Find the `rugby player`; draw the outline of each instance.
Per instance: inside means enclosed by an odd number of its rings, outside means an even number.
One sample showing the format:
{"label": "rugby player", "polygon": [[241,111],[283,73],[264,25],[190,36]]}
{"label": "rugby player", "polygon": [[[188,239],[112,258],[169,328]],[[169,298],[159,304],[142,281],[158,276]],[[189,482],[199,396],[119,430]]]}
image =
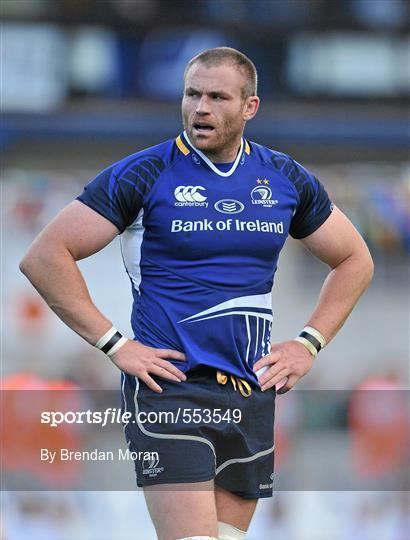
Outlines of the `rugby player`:
{"label": "rugby player", "polygon": [[[159,411],[197,411],[197,421],[178,418],[172,422],[150,425],[139,422],[125,425],[125,437],[131,450],[158,452],[159,458],[135,463],[137,482],[144,490],[148,508],[160,540],[191,538],[244,539],[259,498],[273,495],[273,427],[276,386],[280,394],[289,390],[311,369],[315,355],[335,336],[372,278],[373,263],[365,243],[346,216],[332,203],[321,183],[293,158],[243,138],[245,124],[256,115],[260,101],[257,95],[257,72],[251,60],[235,49],[221,47],[202,52],[189,62],[185,72],[182,111],[184,131],[173,139],[131,155],[108,167],[89,182],[78,198],[61,211],[32,244],[20,268],[58,316],[80,336],[106,353],[122,373],[123,410],[132,413]],[[288,235],[300,240],[309,251],[330,267],[312,316],[294,339],[270,346],[272,319],[271,292],[279,254]],[[124,337],[92,301],[76,262],[101,250],[119,234],[122,253],[133,291],[132,324],[134,339]],[[241,422],[223,421],[214,413],[241,410]]]}

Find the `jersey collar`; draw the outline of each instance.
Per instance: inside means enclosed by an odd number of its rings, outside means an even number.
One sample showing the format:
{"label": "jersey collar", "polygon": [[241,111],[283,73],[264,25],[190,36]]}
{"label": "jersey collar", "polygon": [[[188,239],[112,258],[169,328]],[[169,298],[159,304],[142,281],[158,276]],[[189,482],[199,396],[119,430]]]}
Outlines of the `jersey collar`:
{"label": "jersey collar", "polygon": [[250,152],[250,148],[248,142],[243,138],[241,138],[241,142],[240,149],[236,158],[231,167],[228,171],[224,172],[219,169],[205,154],[196,148],[194,146],[189,139],[189,138],[185,130],[183,134],[178,136],[176,140],[176,143],[179,149],[184,155],[188,155],[190,153],[190,149],[201,158],[204,163],[214,172],[218,175],[224,177],[228,177],[232,175],[235,171],[237,167],[241,160],[244,150],[248,155]]}

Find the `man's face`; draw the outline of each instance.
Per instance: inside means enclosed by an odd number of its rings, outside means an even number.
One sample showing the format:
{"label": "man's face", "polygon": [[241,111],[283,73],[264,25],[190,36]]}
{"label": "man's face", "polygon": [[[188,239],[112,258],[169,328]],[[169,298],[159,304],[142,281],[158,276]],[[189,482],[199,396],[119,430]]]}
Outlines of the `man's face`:
{"label": "man's face", "polygon": [[198,62],[191,67],[186,75],[182,105],[183,124],[189,138],[195,147],[202,151],[210,157],[220,161],[228,160],[237,151],[246,121],[254,116],[258,107],[259,101],[257,97],[243,98],[242,90],[246,83],[246,77],[235,65],[223,64],[216,67],[207,67]]}

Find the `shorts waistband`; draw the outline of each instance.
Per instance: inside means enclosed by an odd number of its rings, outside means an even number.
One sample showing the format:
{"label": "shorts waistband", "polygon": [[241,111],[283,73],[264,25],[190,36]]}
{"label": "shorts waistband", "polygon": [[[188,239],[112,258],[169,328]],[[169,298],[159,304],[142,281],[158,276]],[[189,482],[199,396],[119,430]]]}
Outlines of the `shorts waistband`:
{"label": "shorts waistband", "polygon": [[249,397],[252,393],[252,384],[238,376],[226,373],[214,367],[206,365],[200,365],[191,370],[186,373],[188,381],[194,382],[197,379],[201,379],[204,377],[216,380],[218,384],[223,386],[230,382],[236,392],[238,390],[243,397]]}
{"label": "shorts waistband", "polygon": [[252,389],[250,385],[247,381],[243,379],[233,375],[229,375],[229,376],[225,373],[217,369],[216,373],[216,377],[218,384],[225,385],[230,380],[235,391],[239,391],[242,396],[246,398],[252,394]]}

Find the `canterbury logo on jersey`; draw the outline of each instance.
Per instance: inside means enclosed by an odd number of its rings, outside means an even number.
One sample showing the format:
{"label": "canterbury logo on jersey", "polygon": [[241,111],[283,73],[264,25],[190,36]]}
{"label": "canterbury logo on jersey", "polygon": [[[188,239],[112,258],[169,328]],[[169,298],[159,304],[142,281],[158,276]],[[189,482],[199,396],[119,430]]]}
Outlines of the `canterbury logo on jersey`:
{"label": "canterbury logo on jersey", "polygon": [[183,186],[181,185],[176,188],[174,192],[175,197],[178,202],[174,203],[176,207],[177,206],[199,206],[208,207],[209,202],[205,202],[207,197],[202,194],[201,191],[205,191],[205,188],[201,186],[191,186],[193,185]]}

